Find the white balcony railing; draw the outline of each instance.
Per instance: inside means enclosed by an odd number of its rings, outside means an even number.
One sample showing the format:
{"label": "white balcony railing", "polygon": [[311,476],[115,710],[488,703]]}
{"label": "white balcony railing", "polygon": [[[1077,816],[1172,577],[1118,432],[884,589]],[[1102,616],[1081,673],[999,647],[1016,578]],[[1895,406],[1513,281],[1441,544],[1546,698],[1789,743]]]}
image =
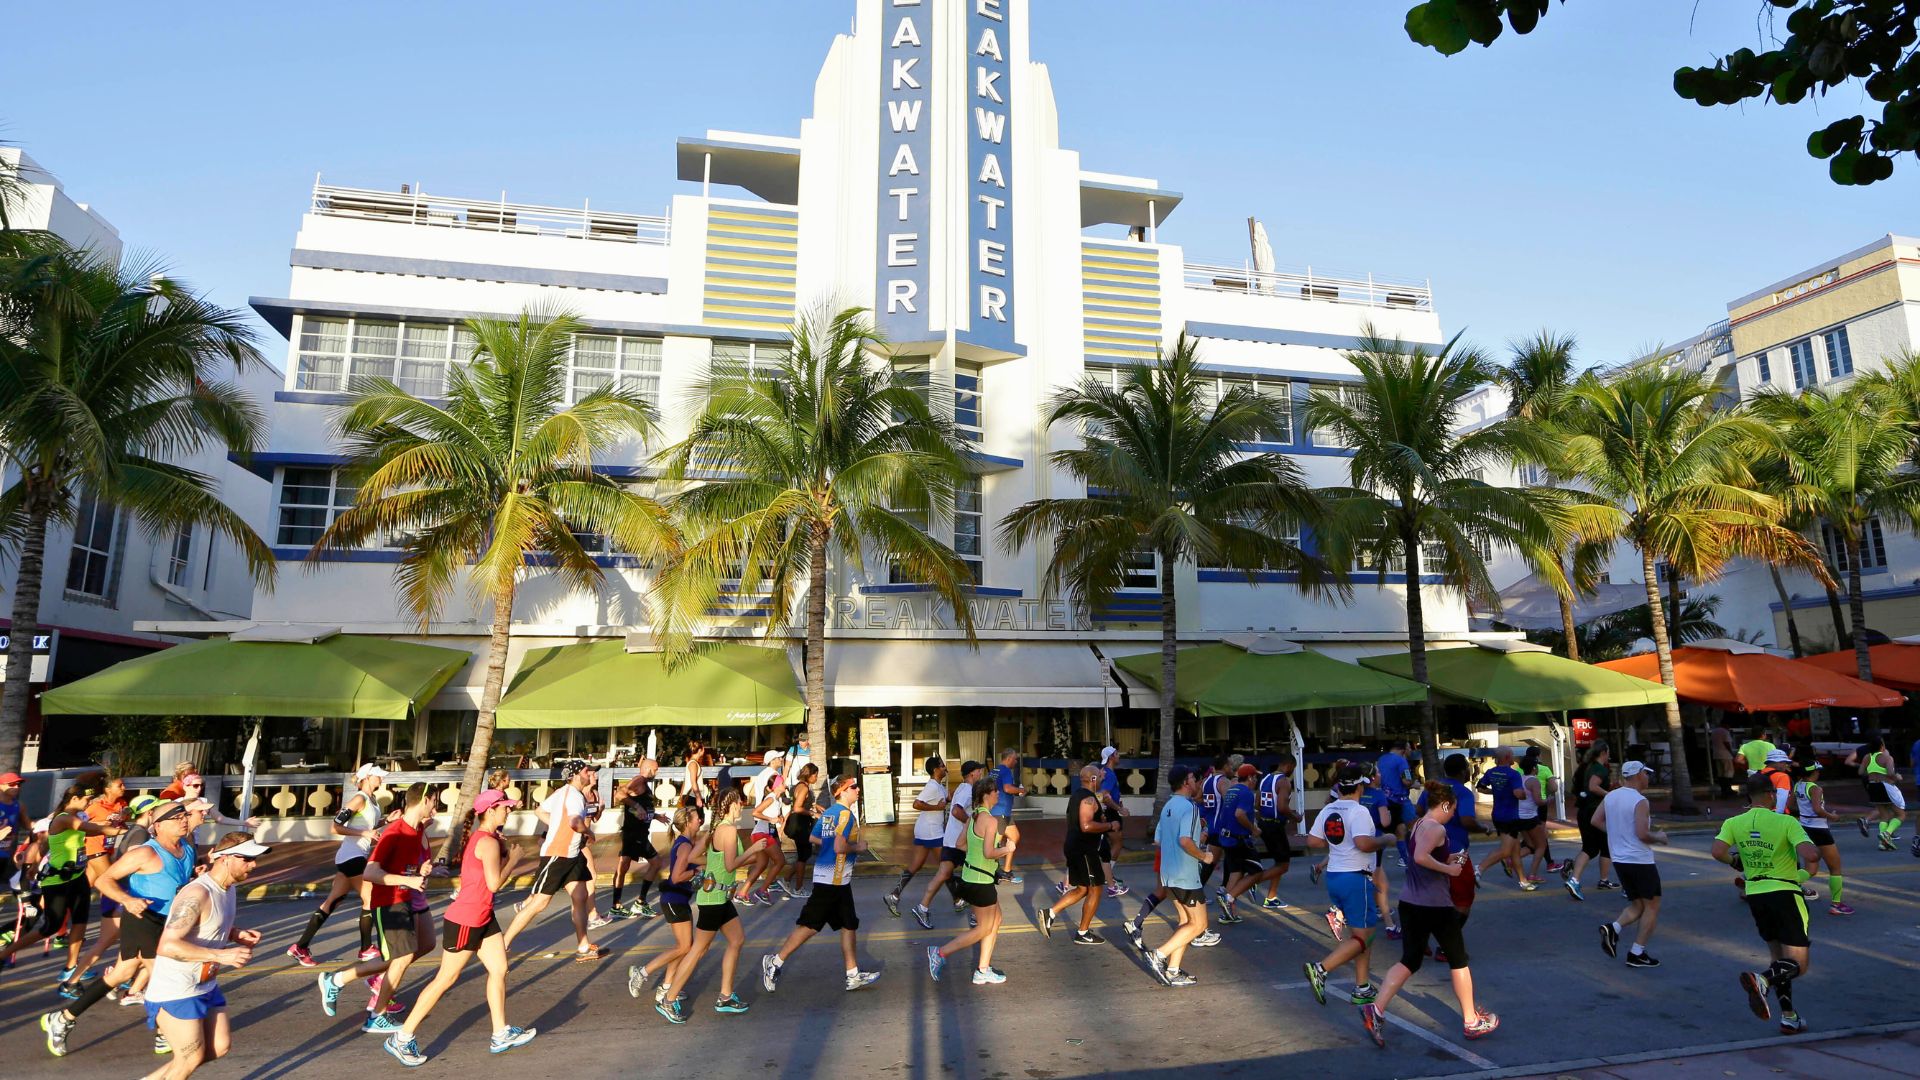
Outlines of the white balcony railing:
{"label": "white balcony railing", "polygon": [[420,190],[398,192],[327,185],[315,180],[311,210],[317,214],[427,226],[632,243],[665,244],[670,241],[670,219],[665,216],[634,215],[592,208],[586,201],[578,207],[552,207],[508,202],[504,195],[497,201],[472,200],[428,194]]}
{"label": "white balcony railing", "polygon": [[1255,271],[1249,263],[1236,266],[1188,263],[1185,267],[1185,288],[1388,308],[1432,310],[1431,285],[1424,281],[1380,278],[1370,274],[1362,277],[1317,273],[1310,267],[1297,271]]}

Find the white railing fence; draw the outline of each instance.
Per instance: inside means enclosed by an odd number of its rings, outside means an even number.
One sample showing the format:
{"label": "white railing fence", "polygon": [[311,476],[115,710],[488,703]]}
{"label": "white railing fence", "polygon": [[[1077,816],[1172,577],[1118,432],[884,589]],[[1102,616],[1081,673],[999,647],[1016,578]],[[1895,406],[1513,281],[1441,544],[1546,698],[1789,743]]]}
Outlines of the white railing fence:
{"label": "white railing fence", "polygon": [[1432,296],[1429,282],[1384,278],[1373,275],[1351,276],[1315,272],[1311,266],[1295,271],[1259,271],[1247,263],[1238,265],[1187,263],[1184,275],[1185,288],[1389,308],[1431,310]]}
{"label": "white railing fence", "polygon": [[592,208],[588,201],[577,207],[557,207],[507,202],[504,191],[498,201],[475,200],[429,194],[417,188],[397,192],[322,184],[316,177],[310,211],[321,215],[526,235],[538,235],[632,243],[666,244],[670,241],[671,225],[669,216],[636,215]]}

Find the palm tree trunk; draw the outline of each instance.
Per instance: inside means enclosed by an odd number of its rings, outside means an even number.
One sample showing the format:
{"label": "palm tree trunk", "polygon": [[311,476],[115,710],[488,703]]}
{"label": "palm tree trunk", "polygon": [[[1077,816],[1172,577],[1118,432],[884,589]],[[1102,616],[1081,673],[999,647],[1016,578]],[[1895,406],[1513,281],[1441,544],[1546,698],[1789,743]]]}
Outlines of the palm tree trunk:
{"label": "palm tree trunk", "polygon": [[1769,562],[1768,567],[1772,581],[1781,603],[1786,622],[1792,655],[1797,659],[1805,656],[1793,607],[1777,565]]}
{"label": "palm tree trunk", "polygon": [[[1679,705],[1676,699],[1666,704],[1666,717],[1671,757],[1672,812],[1687,814],[1696,812]],[[1644,583],[1649,605],[1660,678],[1667,687],[1675,687],[1671,639],[1668,634],[1653,556],[1644,546],[1641,550],[1643,565]]]}
{"label": "palm tree trunk", "polygon": [[[1410,534],[1402,539],[1405,556],[1407,587],[1406,605],[1411,673],[1413,681],[1426,684],[1428,676],[1423,600],[1420,579],[1421,564],[1417,535]],[[1431,690],[1420,701],[1421,775],[1428,780],[1439,778],[1440,749],[1436,713]]]}
{"label": "palm tree trunk", "polygon": [[1680,643],[1681,620],[1683,612],[1682,602],[1684,595],[1681,585],[1681,576],[1676,568],[1670,562],[1669,569],[1666,614],[1668,621],[1668,631],[1670,642],[1676,644]]}
{"label": "palm tree trunk", "polygon": [[1178,632],[1175,588],[1173,580],[1173,560],[1163,551],[1160,564],[1161,650],[1161,676],[1158,779],[1155,798],[1156,815],[1172,794],[1169,782],[1169,774],[1174,762],[1175,746],[1177,641]]}
{"label": "palm tree trunk", "polygon": [[1836,587],[1828,584],[1826,591],[1831,615],[1836,635],[1835,649],[1845,649],[1852,645],[1843,614],[1840,596]]}
{"label": "palm tree trunk", "polygon": [[496,711],[503,689],[511,632],[512,613],[516,589],[510,582],[504,595],[496,597],[482,691],[474,734],[463,773],[458,796],[451,812],[449,833],[439,856],[457,870],[457,860],[464,851],[464,835],[468,812],[485,782],[495,729]]}
{"label": "palm tree trunk", "polygon": [[52,510],[52,499],[37,486],[29,494],[23,511],[27,523],[17,562],[18,573],[6,654],[8,679],[0,684],[0,771],[19,771],[23,757],[26,717],[31,698],[30,678],[33,640],[37,632],[47,529]]}
{"label": "palm tree trunk", "polygon": [[[1578,661],[1580,657],[1577,639],[1577,627],[1575,623],[1572,598],[1568,595],[1557,596],[1562,621],[1566,655],[1568,659]],[[1564,560],[1557,552],[1555,556],[1556,565],[1563,574],[1565,570]]]}
{"label": "palm tree trunk", "polygon": [[829,526],[823,522],[814,522],[809,544],[809,582],[807,598],[805,657],[805,695],[807,710],[807,729],[811,745],[823,772],[831,779],[831,755],[827,740],[828,719],[825,700],[824,651],[828,582],[827,561]]}
{"label": "palm tree trunk", "polygon": [[1858,676],[1863,681],[1872,682],[1871,658],[1866,632],[1861,566],[1861,545],[1858,537],[1849,532],[1842,536],[1848,559],[1848,604],[1852,630],[1852,644],[1855,654]]}

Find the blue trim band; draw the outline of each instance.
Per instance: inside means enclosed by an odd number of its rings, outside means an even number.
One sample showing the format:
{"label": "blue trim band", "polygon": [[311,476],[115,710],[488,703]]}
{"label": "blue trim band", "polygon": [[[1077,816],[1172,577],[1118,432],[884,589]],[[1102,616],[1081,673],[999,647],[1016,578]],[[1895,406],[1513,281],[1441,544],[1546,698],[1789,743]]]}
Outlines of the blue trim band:
{"label": "blue trim band", "polygon": [[[935,591],[932,585],[920,583],[905,583],[907,584],[862,585],[857,588],[863,595],[914,595],[931,593]],[[1008,597],[1017,598],[1024,595],[1021,589],[980,586],[966,586],[961,590],[970,595],[985,597]]]}

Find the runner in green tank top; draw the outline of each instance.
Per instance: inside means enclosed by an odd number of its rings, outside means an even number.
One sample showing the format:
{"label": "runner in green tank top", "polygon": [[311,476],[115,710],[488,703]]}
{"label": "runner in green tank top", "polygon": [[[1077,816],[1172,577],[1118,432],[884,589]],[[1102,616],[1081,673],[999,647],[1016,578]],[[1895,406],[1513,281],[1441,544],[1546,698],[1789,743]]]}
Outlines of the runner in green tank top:
{"label": "runner in green tank top", "polygon": [[947,958],[977,943],[980,947],[978,965],[971,980],[977,985],[1005,983],[1006,974],[990,965],[1002,918],[995,881],[1000,861],[1009,858],[1017,848],[1010,831],[1004,846],[995,847],[996,820],[991,811],[1003,796],[992,778],[976,781],[972,793],[973,816],[967,829],[958,895],[969,907],[970,929],[942,947],[927,947],[929,973],[936,982],[940,979]]}
{"label": "runner in green tank top", "polygon": [[1883,736],[1873,736],[1848,760],[1859,767],[1864,790],[1870,806],[1870,812],[1857,822],[1863,836],[1869,835],[1869,826],[1877,823],[1879,850],[1894,851],[1906,808],[1900,785],[1901,777],[1893,768],[1891,754]]}
{"label": "runner in green tank top", "polygon": [[731,1014],[745,1013],[749,1008],[733,991],[735,974],[745,937],[731,898],[739,870],[765,845],[766,836],[747,843],[742,830],[750,827],[751,811],[738,787],[728,787],[721,792],[713,806],[713,827],[706,843],[705,873],[698,880],[694,903],[696,919],[692,944],[665,982],[683,990],[679,996],[659,1004],[655,1010],[673,1024],[685,1024],[688,1012],[684,990],[692,973],[718,934],[726,936],[716,1013]]}
{"label": "runner in green tank top", "polygon": [[1809,969],[1808,913],[1800,886],[1818,865],[1819,853],[1801,823],[1792,816],[1773,812],[1775,790],[1769,778],[1756,774],[1747,778],[1745,789],[1751,805],[1748,811],[1725,820],[1711,847],[1712,857],[1741,869],[1746,879],[1745,897],[1759,934],[1768,946],[1771,964],[1765,971],[1744,971],[1739,977],[1752,1011],[1763,1020],[1770,1020],[1769,991],[1780,1004],[1780,1032],[1792,1035],[1806,1030],[1805,1022],[1794,1009],[1791,984]]}

